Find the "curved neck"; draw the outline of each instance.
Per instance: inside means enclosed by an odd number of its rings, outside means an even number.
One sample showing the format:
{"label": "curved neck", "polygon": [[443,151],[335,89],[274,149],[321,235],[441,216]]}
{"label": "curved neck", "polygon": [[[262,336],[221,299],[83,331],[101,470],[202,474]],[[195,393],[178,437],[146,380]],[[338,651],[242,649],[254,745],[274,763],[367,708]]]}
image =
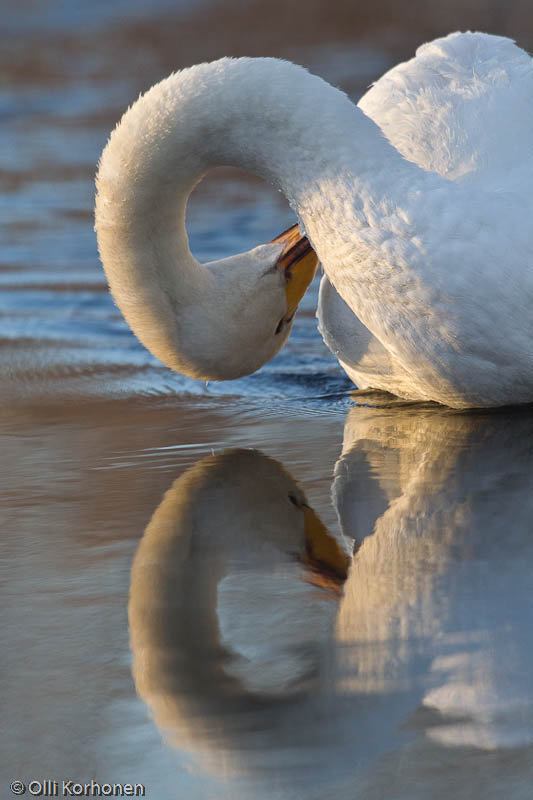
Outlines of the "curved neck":
{"label": "curved neck", "polygon": [[342,214],[342,208],[327,207],[328,196],[342,194],[330,187],[346,186],[352,201],[359,191],[381,197],[390,193],[391,176],[418,169],[404,161],[383,137],[378,127],[351,103],[345,95],[302,68],[274,59],[224,59],[178,72],[152,88],[133,105],[116,128],[102,156],[97,179],[96,224],[100,252],[115,300],[139,337],[163,362],[182,370],[174,355],[179,311],[208,299],[213,283],[211,271],[199,265],[190,253],[185,226],[186,202],[195,185],[211,167],[226,165],[242,167],[263,177],[280,189],[305,225],[315,213]]}

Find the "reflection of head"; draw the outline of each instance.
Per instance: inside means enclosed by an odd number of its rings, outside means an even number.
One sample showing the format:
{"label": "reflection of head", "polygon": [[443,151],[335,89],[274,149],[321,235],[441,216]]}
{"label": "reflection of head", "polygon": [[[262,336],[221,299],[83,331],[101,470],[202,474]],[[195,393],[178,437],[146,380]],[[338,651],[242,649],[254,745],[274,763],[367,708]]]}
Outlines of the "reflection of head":
{"label": "reflection of head", "polygon": [[[311,510],[299,485],[277,462],[255,451],[237,450],[203,459],[178,479],[168,491],[149,524],[138,549],[132,569],[129,614],[135,678],[138,693],[153,710],[156,723],[175,743],[206,751],[232,746],[254,733],[258,720],[268,729],[281,705],[297,701],[316,685],[322,650],[330,637],[337,608],[332,566],[325,564],[325,588],[320,587],[320,555],[332,556],[333,567],[347,558]],[[314,539],[314,552],[309,555],[309,538]]]}

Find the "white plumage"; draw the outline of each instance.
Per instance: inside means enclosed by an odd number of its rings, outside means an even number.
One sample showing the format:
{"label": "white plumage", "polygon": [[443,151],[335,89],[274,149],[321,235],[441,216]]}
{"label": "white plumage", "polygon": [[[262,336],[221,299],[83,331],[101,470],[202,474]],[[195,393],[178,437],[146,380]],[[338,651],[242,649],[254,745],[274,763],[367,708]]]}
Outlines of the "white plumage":
{"label": "white plumage", "polygon": [[[378,387],[408,398],[436,400],[454,406],[484,406],[533,401],[533,319],[530,309],[533,298],[533,230],[527,219],[533,170],[533,68],[531,58],[508,39],[479,33],[455,33],[419,48],[415,58],[390,70],[364,96],[358,106],[378,124],[391,143],[405,159],[445,179],[417,197],[412,191],[402,198],[392,219],[369,218],[375,252],[363,259],[369,270],[383,258],[391,274],[385,281],[391,287],[394,270],[407,282],[394,299],[397,306],[383,312],[394,325],[384,335],[358,299],[356,306],[349,298],[328,271],[321,284],[319,318],[324,339],[358,387]],[[416,346],[429,358],[425,366],[406,352]],[[407,335],[413,336],[411,344],[400,341]],[[353,312],[360,308],[359,320]]]}
{"label": "white plumage", "polygon": [[138,337],[167,364],[190,374],[220,377],[220,364],[233,363],[227,376],[256,368],[280,348],[272,336],[272,322],[279,312],[280,288],[263,280],[279,251],[268,247],[201,267],[189,253],[184,221],[187,198],[196,182],[213,166],[227,164],[243,167],[265,177],[286,194],[322,262],[326,276],[321,287],[319,321],[325,341],[358,386],[380,388],[415,400],[431,400],[457,407],[533,402],[533,234],[530,219],[533,71],[530,57],[505,38],[470,33],[454,34],[420,48],[415,59],[388,72],[355,108],[345,95],[299,67],[272,59],[227,59],[178,72],[151,89],[124,116],[104,152],[99,169],[96,221],[100,251],[113,294]]}

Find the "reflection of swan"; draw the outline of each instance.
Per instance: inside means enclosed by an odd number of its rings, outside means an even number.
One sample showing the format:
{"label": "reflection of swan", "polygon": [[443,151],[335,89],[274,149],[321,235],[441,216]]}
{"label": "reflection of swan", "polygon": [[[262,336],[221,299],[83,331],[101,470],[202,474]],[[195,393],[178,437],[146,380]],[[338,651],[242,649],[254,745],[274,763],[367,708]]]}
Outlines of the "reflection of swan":
{"label": "reflection of swan", "polygon": [[153,710],[157,724],[175,744],[220,754],[232,739],[248,741],[256,727],[272,725],[273,714],[280,713],[281,703],[294,702],[316,685],[320,658],[331,636],[340,586],[346,576],[348,558],[306,502],[302,490],[277,462],[255,451],[238,450],[203,459],[174,483],[149,523],[132,567],[129,616],[137,691]]}
{"label": "reflection of swan", "polygon": [[313,270],[307,269],[288,311],[282,275],[274,267],[281,245],[264,247],[222,262],[199,266],[189,251],[184,223],[186,202],[193,187],[210,168],[223,163],[244,167],[269,179],[286,195],[305,228],[341,301],[323,284],[321,317],[325,338],[359,386],[375,386],[410,398],[435,400],[452,406],[493,405],[533,401],[532,242],[530,200],[533,129],[533,68],[529,57],[508,40],[481,34],[456,34],[423,47],[413,61],[397,68],[379,82],[362,105],[388,136],[343,94],[295,65],[270,59],[227,59],[178,72],[151,89],[125,114],[103,154],[99,169],[96,223],[100,252],[115,298],[138,336],[166,364],[200,378],[230,378],[253,370],[276,352],[287,334],[287,322]]}
{"label": "reflection of swan", "polygon": [[334,497],[343,531],[361,540],[338,606],[333,593],[314,588],[307,580],[324,581],[321,571],[311,573],[288,553],[303,552],[302,511],[286,502],[294,482],[277,463],[258,454],[242,451],[202,461],[175,483],[154,515],[142,541],[131,573],[130,620],[137,689],[174,745],[193,753],[215,775],[239,774],[244,784],[232,783],[227,796],[368,800],[422,800],[455,796],[459,800],[475,797],[483,775],[483,796],[492,799],[526,797],[532,780],[533,716],[531,599],[533,491],[533,418],[523,414],[465,413],[398,406],[391,408],[353,408],[346,422],[343,452],[335,468]]}
{"label": "reflection of swan", "polygon": [[531,625],[532,565],[531,521],[533,517],[533,418],[524,414],[468,414],[396,407],[387,409],[354,409],[347,418],[343,454],[336,467],[334,495],[345,533],[351,532],[363,540],[350,574],[339,619],[339,637],[346,645],[345,658],[357,665],[357,671],[346,668],[345,688],[356,693],[409,691],[420,700],[412,705],[410,726],[425,731],[426,739],[441,745],[468,746],[492,750],[533,744],[533,633]]}

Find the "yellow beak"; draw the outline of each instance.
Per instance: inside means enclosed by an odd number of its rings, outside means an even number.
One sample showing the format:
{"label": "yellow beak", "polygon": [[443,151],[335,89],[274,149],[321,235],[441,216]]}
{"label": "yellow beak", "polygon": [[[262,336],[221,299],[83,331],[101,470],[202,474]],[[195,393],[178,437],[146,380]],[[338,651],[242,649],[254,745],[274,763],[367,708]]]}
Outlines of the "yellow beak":
{"label": "yellow beak", "polygon": [[272,243],[281,243],[285,245],[276,265],[285,274],[286,284],[287,311],[283,321],[288,324],[292,319],[299,303],[316,273],[319,261],[307,238],[301,235],[297,225],[293,226],[272,240]]}
{"label": "yellow beak", "polygon": [[314,584],[339,591],[347,577],[351,561],[335,538],[331,536],[326,527],[314,511],[309,506],[303,505],[306,547],[306,555],[304,562],[312,571]]}

